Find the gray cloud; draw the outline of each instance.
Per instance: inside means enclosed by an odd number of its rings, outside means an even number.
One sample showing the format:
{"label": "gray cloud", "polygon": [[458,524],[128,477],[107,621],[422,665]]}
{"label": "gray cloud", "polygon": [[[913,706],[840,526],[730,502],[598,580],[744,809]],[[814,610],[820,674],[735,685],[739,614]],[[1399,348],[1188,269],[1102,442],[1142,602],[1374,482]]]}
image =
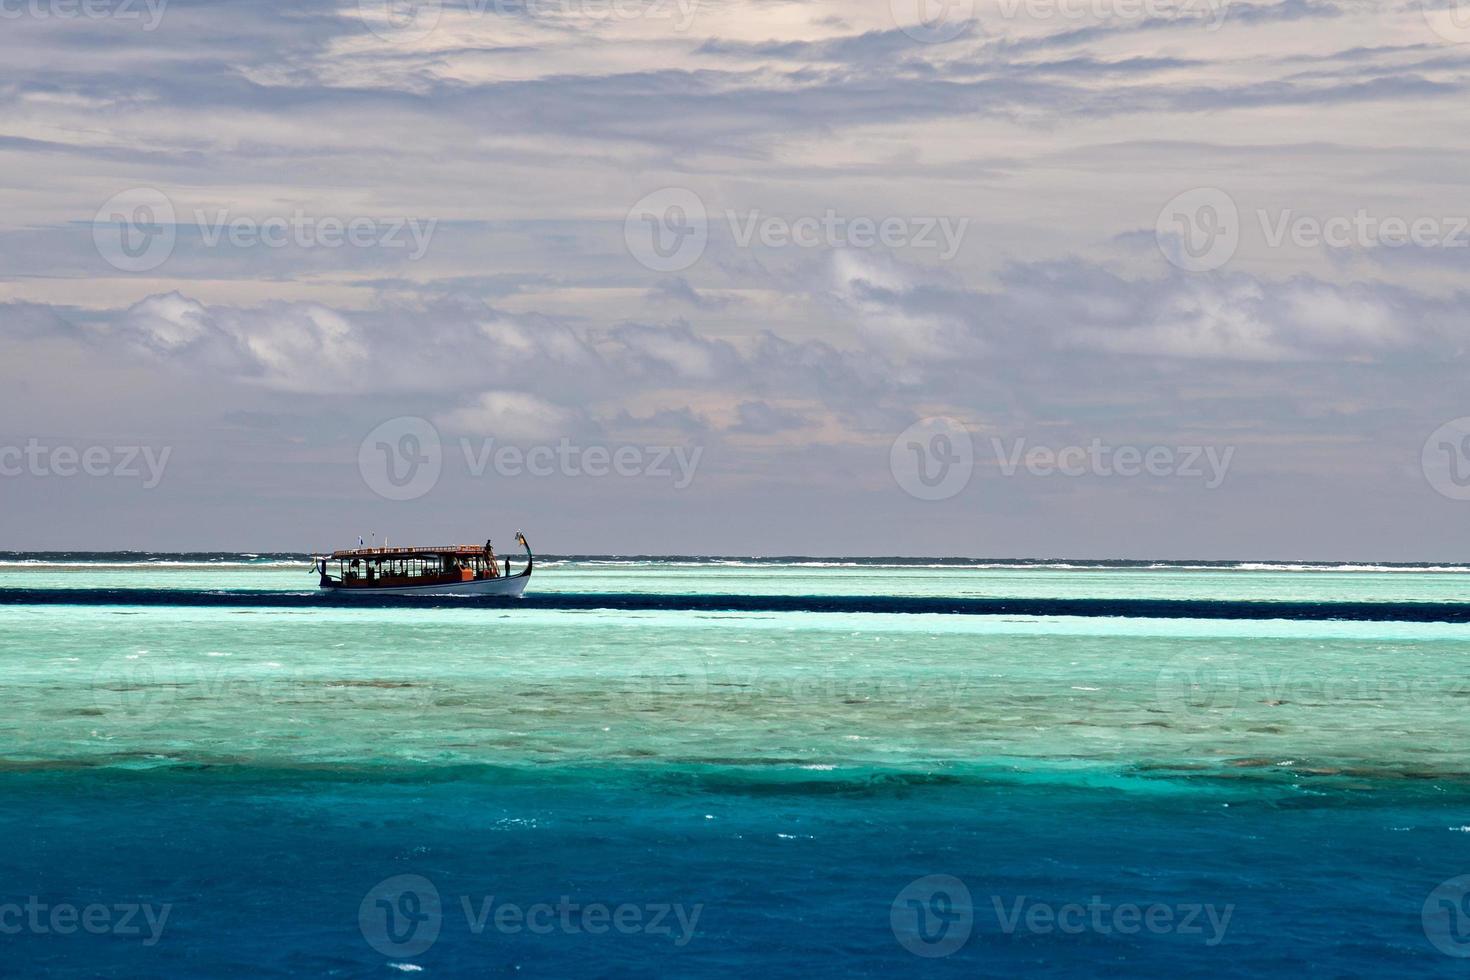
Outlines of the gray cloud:
{"label": "gray cloud", "polygon": [[[697,445],[707,450],[700,480],[681,495],[634,484],[496,486],[495,504],[567,535],[569,549],[850,551],[852,527],[873,528],[859,550],[1079,554],[1336,554],[1344,527],[1382,527],[1360,539],[1378,557],[1461,556],[1460,515],[1425,487],[1417,457],[1428,431],[1461,414],[1469,298],[1461,252],[1428,249],[1272,250],[1247,236],[1225,269],[1188,275],[1164,262],[1152,227],[1167,199],[1194,186],[1228,190],[1248,227],[1259,208],[1331,217],[1364,208],[1409,218],[1460,211],[1468,49],[1434,33],[1420,8],[1305,0],[1230,5],[1216,31],[1196,16],[1002,17],[988,7],[945,44],[914,41],[882,5],[844,7],[702,4],[690,24],[481,14],[451,3],[434,34],[398,44],[370,32],[351,3],[170,4],[157,30],[111,20],[8,20],[0,43],[5,222],[0,222],[3,439],[147,439],[177,447],[177,484],[151,498],[97,485],[76,526],[89,543],[168,545],[124,536],[165,522],[180,546],[222,546],[238,509],[254,507],[263,547],[295,547],[315,529],[366,518],[382,506],[354,476],[357,441],[395,414],[432,419],[447,440],[483,435]],[[988,438],[1230,443],[1238,449],[1232,483],[1208,498],[1176,485],[983,482],[951,507],[918,508],[887,472],[891,440],[912,421],[939,413],[962,419],[976,435],[982,475],[994,473]],[[796,220],[830,211],[873,219],[965,218],[970,232],[951,259],[907,248],[741,246],[724,225],[727,210]],[[193,214],[224,209],[240,217],[414,218],[438,223],[423,256],[383,248],[257,247],[205,242]],[[643,268],[622,237],[629,206],[663,186],[698,192],[712,224],[704,256],[675,274]],[[158,267],[131,274],[108,265],[93,243],[92,215],[115,193],[142,186],[166,193],[178,218],[173,253]],[[456,526],[483,516],[487,488],[451,471],[431,510]],[[53,487],[9,484],[11,514],[51,514]]]}

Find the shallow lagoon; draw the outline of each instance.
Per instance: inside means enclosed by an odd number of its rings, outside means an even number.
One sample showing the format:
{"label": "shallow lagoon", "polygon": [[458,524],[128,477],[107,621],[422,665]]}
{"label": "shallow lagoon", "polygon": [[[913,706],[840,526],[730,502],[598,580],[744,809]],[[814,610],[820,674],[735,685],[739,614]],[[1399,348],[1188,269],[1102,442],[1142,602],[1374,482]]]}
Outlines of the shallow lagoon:
{"label": "shallow lagoon", "polygon": [[[25,930],[6,940],[10,963],[23,972],[400,972],[727,972],[734,969],[998,973],[1043,967],[1070,973],[1331,971],[1430,974],[1458,971],[1458,932],[1435,929],[1435,887],[1470,870],[1470,769],[1466,757],[1470,626],[1446,624],[928,615],[509,609],[309,609],[0,605],[0,668],[7,708],[0,722],[4,904],[171,906],[159,936]],[[1456,573],[954,568],[924,569],[954,595],[983,594],[1017,581],[1043,594],[1130,595],[1141,581],[1172,596],[1449,599]],[[834,595],[917,574],[910,569],[639,565],[638,581],[718,593]],[[3,570],[8,587],[61,588],[49,580],[272,590],[295,566],[78,569],[44,564]],[[438,892],[437,935],[427,947],[373,944],[374,888],[407,875]],[[513,911],[568,904],[639,914],[639,928],[593,934],[574,916],[542,934],[466,914],[489,898]],[[533,589],[627,591],[630,568],[551,563]],[[667,935],[651,928],[654,905],[702,910],[692,929]],[[948,911],[940,946],[927,945],[916,916]]]}

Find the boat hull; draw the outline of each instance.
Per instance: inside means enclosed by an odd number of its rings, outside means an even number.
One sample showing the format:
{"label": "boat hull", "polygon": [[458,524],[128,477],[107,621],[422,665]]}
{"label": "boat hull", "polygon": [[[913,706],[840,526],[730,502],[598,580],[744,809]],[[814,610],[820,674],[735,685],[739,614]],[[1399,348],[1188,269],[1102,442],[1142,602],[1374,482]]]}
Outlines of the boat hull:
{"label": "boat hull", "polygon": [[323,592],[338,595],[380,596],[385,595],[474,595],[520,597],[531,579],[529,573],[514,576],[426,585],[381,587],[345,586],[336,583],[320,586]]}

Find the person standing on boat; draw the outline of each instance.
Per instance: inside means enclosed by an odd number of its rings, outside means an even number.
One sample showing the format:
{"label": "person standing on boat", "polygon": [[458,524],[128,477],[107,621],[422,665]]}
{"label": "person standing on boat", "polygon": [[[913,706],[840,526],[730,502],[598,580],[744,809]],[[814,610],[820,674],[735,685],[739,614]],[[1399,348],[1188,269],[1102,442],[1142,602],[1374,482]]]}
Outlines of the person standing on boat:
{"label": "person standing on boat", "polygon": [[488,577],[494,578],[499,576],[496,557],[493,548],[492,540],[487,539],[484,551],[486,561],[488,568]]}

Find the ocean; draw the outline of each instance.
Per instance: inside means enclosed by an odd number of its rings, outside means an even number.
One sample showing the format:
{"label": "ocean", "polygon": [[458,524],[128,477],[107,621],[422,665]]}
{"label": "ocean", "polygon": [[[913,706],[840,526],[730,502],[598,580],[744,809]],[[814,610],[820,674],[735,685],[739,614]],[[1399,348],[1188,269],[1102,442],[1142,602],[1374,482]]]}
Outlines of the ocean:
{"label": "ocean", "polygon": [[0,554],[0,943],[5,973],[21,976],[499,975],[800,974],[1079,975],[1463,975],[1470,952],[1470,623],[1466,566],[877,559],[540,558],[526,601],[322,599],[303,555]]}

